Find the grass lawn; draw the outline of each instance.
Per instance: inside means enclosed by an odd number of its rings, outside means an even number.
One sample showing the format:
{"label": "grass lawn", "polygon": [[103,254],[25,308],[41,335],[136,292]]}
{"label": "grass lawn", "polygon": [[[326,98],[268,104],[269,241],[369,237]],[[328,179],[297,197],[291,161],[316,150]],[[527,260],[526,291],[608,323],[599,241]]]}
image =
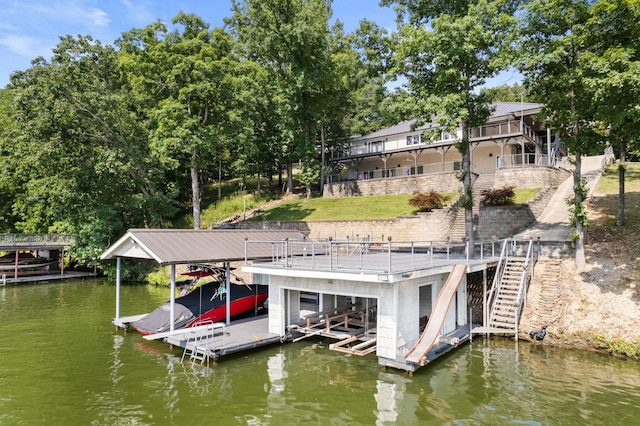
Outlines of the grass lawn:
{"label": "grass lawn", "polygon": [[523,204],[528,202],[536,195],[540,192],[540,188],[526,188],[522,189],[514,189],[515,196],[513,202],[515,204]]}
{"label": "grass lawn", "polygon": [[[600,180],[598,189],[600,194],[618,194],[619,188],[618,167],[616,165],[607,167],[605,172]],[[640,163],[626,163],[625,180],[625,192],[640,192]]]}
{"label": "grass lawn", "polygon": [[[266,211],[263,215],[269,221],[313,221],[336,220],[364,220],[391,219],[400,216],[414,214],[415,208],[408,203],[412,195],[397,195],[365,196],[342,198],[323,198],[319,197],[307,200],[302,196],[293,200],[286,202]],[[445,193],[450,197],[448,203],[456,197],[458,193]]]}

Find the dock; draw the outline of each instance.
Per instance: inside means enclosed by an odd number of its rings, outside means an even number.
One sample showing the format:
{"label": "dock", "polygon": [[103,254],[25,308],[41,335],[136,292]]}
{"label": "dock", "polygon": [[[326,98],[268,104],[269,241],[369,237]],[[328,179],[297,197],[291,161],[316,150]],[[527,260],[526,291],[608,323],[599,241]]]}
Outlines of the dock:
{"label": "dock", "polygon": [[[203,362],[210,359],[216,361],[221,357],[257,348],[282,342],[282,338],[277,334],[268,332],[268,315],[256,317],[235,321],[228,325],[218,323],[191,328],[182,329],[161,339],[170,345],[183,349],[183,359],[186,353],[193,360]],[[151,340],[154,335],[144,337]]]}
{"label": "dock", "polygon": [[65,271],[64,274],[57,273],[35,274],[20,274],[17,279],[12,275],[4,274],[0,274],[0,285],[17,284],[42,283],[75,279],[88,278],[92,278],[97,276],[97,274],[93,272],[71,271]]}

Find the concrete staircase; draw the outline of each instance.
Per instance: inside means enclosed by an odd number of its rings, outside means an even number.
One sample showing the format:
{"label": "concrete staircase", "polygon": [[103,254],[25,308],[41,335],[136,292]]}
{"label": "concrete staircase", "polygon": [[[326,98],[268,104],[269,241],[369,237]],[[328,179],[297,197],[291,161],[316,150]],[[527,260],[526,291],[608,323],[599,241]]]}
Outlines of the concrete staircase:
{"label": "concrete staircase", "polygon": [[518,326],[520,301],[526,291],[526,286],[528,283],[528,272],[526,268],[526,258],[513,257],[507,259],[496,287],[493,305],[492,305],[489,318],[488,327],[492,329],[499,329],[504,330],[504,333],[511,333],[516,334],[516,329]]}
{"label": "concrete staircase", "polygon": [[[473,205],[472,209],[474,221],[474,236],[477,235],[477,225],[480,208],[480,202],[482,199],[482,193],[484,190],[493,188],[494,182],[494,174],[487,174],[483,175],[478,175],[474,181],[472,189]],[[465,219],[465,209],[458,207],[455,218],[451,226],[449,234],[452,240],[456,241],[465,240],[466,236]]]}

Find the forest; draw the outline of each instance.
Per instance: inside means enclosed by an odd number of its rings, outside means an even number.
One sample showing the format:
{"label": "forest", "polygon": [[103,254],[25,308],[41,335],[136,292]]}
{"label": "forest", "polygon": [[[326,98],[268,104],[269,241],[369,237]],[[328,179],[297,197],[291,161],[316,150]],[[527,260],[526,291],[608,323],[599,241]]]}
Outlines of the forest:
{"label": "forest", "polygon": [[[293,167],[308,196],[322,184],[329,152],[342,150],[350,136],[362,135],[413,117],[419,124],[437,117],[439,124],[450,129],[475,127],[487,121],[491,101],[534,101],[544,104],[543,114],[572,153],[575,163],[573,212],[579,249],[582,238],[584,192],[580,186],[580,156],[603,151],[604,145],[612,145],[621,159],[637,149],[640,121],[640,0],[381,0],[380,5],[397,11],[397,27],[393,32],[364,19],[355,32],[346,34],[339,20],[330,26],[332,0],[234,0],[224,27],[211,29],[205,18],[180,12],[170,24],[158,21],[122,34],[111,46],[89,36],[62,35],[50,58],[36,57],[29,69],[15,72],[0,93],[0,233],[63,233],[77,236],[70,261],[80,264],[96,264],[105,248],[132,227],[172,227],[185,209],[191,213],[193,227],[199,230],[204,191],[213,183],[235,178],[265,178],[269,183],[264,190],[293,192]],[[517,70],[523,76],[522,85],[485,89],[486,80],[505,70]],[[464,197],[471,197],[468,139],[456,143],[463,156]],[[623,160],[619,172],[624,177]]]}

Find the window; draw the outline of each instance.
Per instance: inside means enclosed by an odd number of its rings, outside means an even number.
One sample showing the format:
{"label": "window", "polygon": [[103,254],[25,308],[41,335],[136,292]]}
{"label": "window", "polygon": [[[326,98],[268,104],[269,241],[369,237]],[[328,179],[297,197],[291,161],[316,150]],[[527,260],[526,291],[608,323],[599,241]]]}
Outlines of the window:
{"label": "window", "polygon": [[373,142],[369,143],[369,153],[380,152],[384,151],[383,150],[383,142],[381,141],[375,141],[377,142]]}
{"label": "window", "polygon": [[424,143],[424,135],[422,134],[415,134],[413,135],[408,135],[406,138],[406,143],[409,147],[409,145],[414,145],[422,143]]}

